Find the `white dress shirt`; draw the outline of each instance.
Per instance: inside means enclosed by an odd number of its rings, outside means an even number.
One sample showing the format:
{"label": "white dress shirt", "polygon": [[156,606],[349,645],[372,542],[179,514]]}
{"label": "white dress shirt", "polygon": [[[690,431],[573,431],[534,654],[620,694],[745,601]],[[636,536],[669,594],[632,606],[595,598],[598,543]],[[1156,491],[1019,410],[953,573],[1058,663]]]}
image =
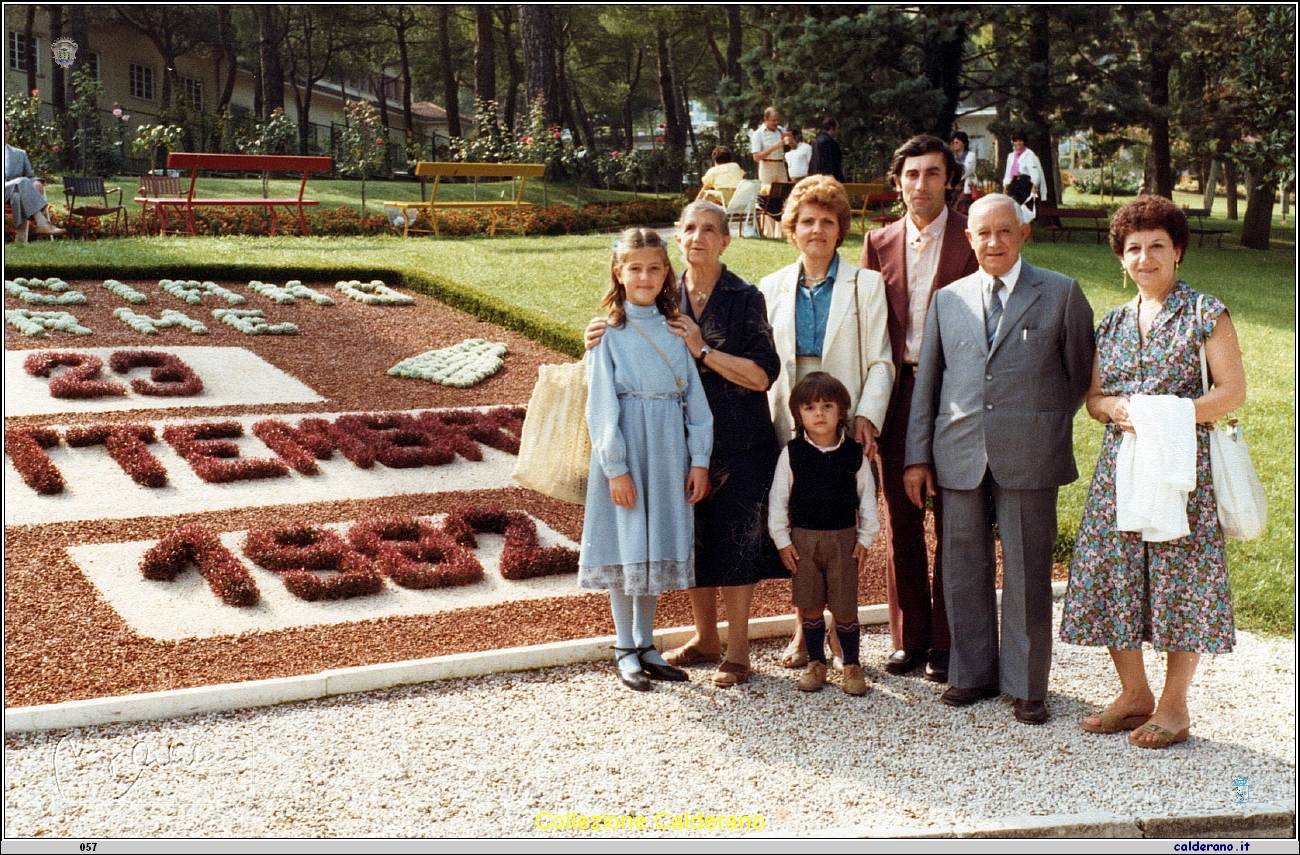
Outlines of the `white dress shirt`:
{"label": "white dress shirt", "polygon": [[907,287],[908,291],[908,315],[905,333],[902,361],[908,364],[918,363],[923,331],[929,302],[938,270],[944,233],[948,216],[948,209],[946,205],[939,216],[923,229],[918,228],[910,216],[905,217]]}

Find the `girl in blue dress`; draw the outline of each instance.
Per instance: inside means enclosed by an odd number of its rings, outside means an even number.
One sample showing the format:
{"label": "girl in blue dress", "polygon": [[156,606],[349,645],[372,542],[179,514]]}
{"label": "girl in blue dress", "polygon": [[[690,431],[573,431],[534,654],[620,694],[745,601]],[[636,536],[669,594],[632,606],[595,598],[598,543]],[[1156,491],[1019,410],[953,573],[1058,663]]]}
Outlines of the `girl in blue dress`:
{"label": "girl in blue dress", "polygon": [[677,288],[664,242],[654,230],[633,227],[620,235],[612,263],[611,286],[602,303],[610,323],[600,343],[589,352],[587,420],[593,446],[579,568],[579,584],[584,588],[609,590],[617,637],[616,664],[620,681],[636,691],[648,690],[652,679],[685,681],[688,674],[668,664],[654,647],[653,630],[658,594],[694,585],[694,541],[692,505],[707,495],[713,419],[693,361],[682,339],[670,332],[667,321],[679,314]]}

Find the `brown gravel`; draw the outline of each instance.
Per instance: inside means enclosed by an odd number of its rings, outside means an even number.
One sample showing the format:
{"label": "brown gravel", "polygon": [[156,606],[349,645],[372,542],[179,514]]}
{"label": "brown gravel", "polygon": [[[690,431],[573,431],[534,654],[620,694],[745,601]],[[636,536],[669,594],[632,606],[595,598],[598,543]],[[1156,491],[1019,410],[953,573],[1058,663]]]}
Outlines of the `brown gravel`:
{"label": "brown gravel", "polygon": [[[66,546],[156,538],[190,521],[227,532],[266,524],[268,518],[285,523],[342,522],[376,514],[439,514],[464,503],[488,501],[528,511],[574,541],[581,539],[582,509],[520,488],[264,507],[153,518],[5,527],[5,707],[12,707],[311,673],[329,669],[612,634],[613,628],[605,595],[574,593],[570,596],[462,609],[455,612],[178,642],[157,641],[136,635],[99,595],[65,553]],[[264,413],[366,411],[527,403],[540,365],[571,360],[536,343],[419,295],[411,307],[369,307],[339,296],[334,307],[318,307],[306,301],[283,307],[248,291],[244,283],[220,283],[248,297],[247,308],[261,308],[272,322],[292,321],[300,327],[299,336],[246,336],[210,317],[225,302],[206,297],[201,307],[185,306],[150,282],[127,282],[151,298],[136,311],[156,317],[165,308],[177,308],[209,325],[210,335],[202,337],[174,328],[151,337],[136,333],[110,315],[123,302],[89,281],[71,282],[90,302],[70,309],[95,335],[81,337],[52,332],[46,339],[31,339],[6,329],[6,349],[189,345],[239,345],[300,379],[327,399],[323,404],[150,410],[149,419]],[[399,360],[473,337],[508,343],[509,351],[503,371],[472,389],[458,390],[385,374]],[[861,603],[885,602],[883,538],[878,540],[859,582]],[[755,618],[790,612],[788,583],[774,580],[758,585],[752,606]],[[673,592],[660,599],[658,626],[686,625],[692,621],[685,592]],[[113,419],[113,414],[61,415],[6,419],[6,424],[68,424]],[[305,283],[335,297],[333,283]],[[26,306],[6,295],[6,309]]]}

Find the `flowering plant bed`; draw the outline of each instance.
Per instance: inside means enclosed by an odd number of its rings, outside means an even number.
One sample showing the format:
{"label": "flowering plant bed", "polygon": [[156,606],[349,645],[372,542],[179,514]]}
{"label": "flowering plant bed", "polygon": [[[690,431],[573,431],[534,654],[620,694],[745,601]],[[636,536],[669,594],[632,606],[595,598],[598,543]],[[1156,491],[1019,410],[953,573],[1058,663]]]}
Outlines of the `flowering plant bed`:
{"label": "flowering plant bed", "polygon": [[181,281],[168,279],[162,279],[158,284],[163,290],[186,303],[196,305],[201,303],[203,295],[208,294],[219,297],[232,305],[242,305],[246,303],[246,298],[211,281],[200,282],[196,280]]}
{"label": "flowering plant bed", "polygon": [[158,581],[171,581],[191,563],[195,564],[216,596],[229,606],[256,606],[260,597],[256,584],[247,570],[225,547],[212,530],[196,525],[187,525],[170,533],[146,554],[139,567],[145,578]]}
{"label": "flowering plant bed", "polygon": [[[29,304],[40,305],[78,305],[87,303],[86,297],[81,292],[69,290],[70,286],[61,279],[51,278],[46,280],[21,278],[13,280],[5,280],[4,285],[5,291]],[[41,293],[42,289],[54,292],[54,295]]]}
{"label": "flowering plant bed", "polygon": [[26,336],[40,338],[46,337],[46,330],[56,330],[78,335],[91,335],[93,330],[80,324],[75,316],[67,312],[33,311],[17,309],[4,311],[5,321]]}
{"label": "flowering plant bed", "polygon": [[146,295],[114,279],[109,279],[101,282],[101,287],[113,294],[132,303],[137,304],[144,303],[148,299]]}
{"label": "flowering plant bed", "polygon": [[476,385],[499,370],[503,364],[507,348],[505,344],[488,342],[482,339],[469,339],[451,347],[431,351],[406,359],[389,369],[389,375],[426,380],[443,385],[465,388]]}
{"label": "flowering plant bed", "polygon": [[157,335],[160,329],[165,329],[175,326],[179,326],[187,329],[192,333],[198,335],[208,335],[208,328],[202,323],[192,319],[183,313],[175,310],[164,310],[159,318],[155,319],[148,316],[138,314],[125,307],[119,307],[112,312],[113,317],[118,318],[137,332],[150,335]]}
{"label": "flowering plant bed", "polygon": [[300,298],[307,299],[321,306],[334,306],[334,301],[329,297],[302,285],[301,280],[291,280],[282,287],[256,280],[252,280],[248,285],[249,289],[281,305],[292,305]]}
{"label": "flowering plant bed", "polygon": [[350,298],[367,305],[410,305],[415,302],[413,297],[395,291],[380,280],[373,280],[367,283],[363,283],[358,280],[340,281],[334,287]]}
{"label": "flowering plant bed", "polygon": [[300,329],[295,324],[288,322],[272,324],[265,319],[263,311],[259,309],[245,310],[217,309],[213,311],[214,318],[227,324],[248,335],[296,335]]}

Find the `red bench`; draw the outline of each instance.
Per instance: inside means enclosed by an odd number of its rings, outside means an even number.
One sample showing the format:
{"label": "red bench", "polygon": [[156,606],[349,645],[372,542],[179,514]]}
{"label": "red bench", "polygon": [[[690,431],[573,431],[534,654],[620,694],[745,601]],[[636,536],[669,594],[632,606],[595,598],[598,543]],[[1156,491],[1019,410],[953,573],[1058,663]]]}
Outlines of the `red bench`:
{"label": "red bench", "polygon": [[[164,207],[172,207],[185,210],[188,234],[196,235],[195,209],[199,207],[216,207],[237,206],[266,208],[271,217],[271,236],[276,234],[278,223],[277,209],[284,209],[289,218],[296,218],[301,234],[308,234],[304,207],[319,205],[317,201],[303,198],[309,173],[331,171],[332,159],[328,157],[197,153],[174,152],[168,155],[167,166],[171,169],[187,169],[192,171],[188,191],[184,196],[153,197],[147,194],[134,199],[146,209],[153,208],[159,213],[160,234],[164,225],[162,215]],[[249,171],[254,172],[301,172],[301,180],[298,197],[294,198],[195,198],[194,192],[196,179],[201,170]]]}

